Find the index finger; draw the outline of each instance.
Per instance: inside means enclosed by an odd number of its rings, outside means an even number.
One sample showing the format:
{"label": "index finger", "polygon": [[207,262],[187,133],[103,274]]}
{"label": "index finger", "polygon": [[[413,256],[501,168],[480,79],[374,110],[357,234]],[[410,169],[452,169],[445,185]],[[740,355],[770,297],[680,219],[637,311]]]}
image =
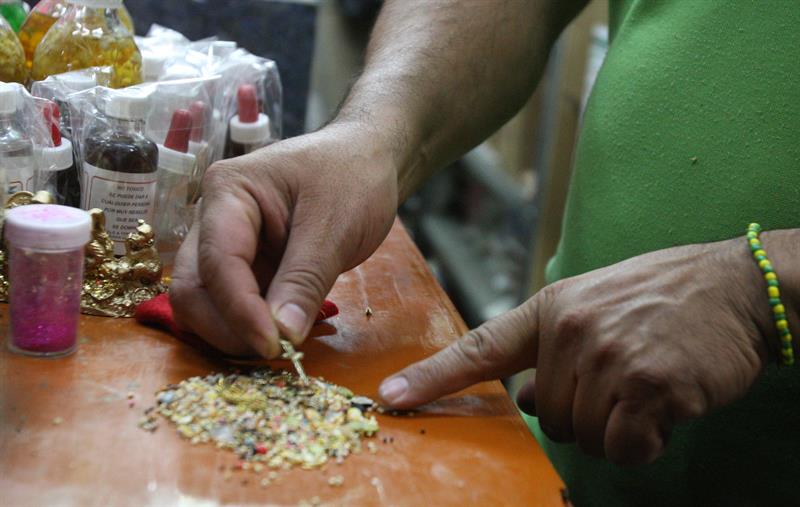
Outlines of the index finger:
{"label": "index finger", "polygon": [[410,366],[385,380],[381,385],[379,393],[384,402],[394,408],[404,409],[418,406],[482,381],[505,377],[536,364],[538,337],[537,301],[535,297],[522,305],[485,323],[432,356]]}
{"label": "index finger", "polygon": [[264,357],[276,357],[280,352],[278,341],[278,330],[272,318],[270,309],[263,297],[251,266],[256,256],[261,224],[260,208],[254,198],[242,190],[232,190],[224,192],[219,191],[206,196],[203,204],[200,231],[198,258],[201,277],[216,308],[229,328]]}

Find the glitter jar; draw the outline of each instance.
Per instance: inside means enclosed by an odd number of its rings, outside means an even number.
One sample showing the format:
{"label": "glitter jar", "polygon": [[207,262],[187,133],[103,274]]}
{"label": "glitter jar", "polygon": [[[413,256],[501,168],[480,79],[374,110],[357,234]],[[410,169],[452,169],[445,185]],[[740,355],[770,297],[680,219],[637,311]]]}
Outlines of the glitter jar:
{"label": "glitter jar", "polygon": [[84,247],[89,242],[91,233],[91,220],[88,212],[67,206],[34,204],[14,208],[6,212],[4,230],[8,252],[10,320],[9,348],[14,352],[37,356],[61,356],[74,352],[79,318],[84,259]]}

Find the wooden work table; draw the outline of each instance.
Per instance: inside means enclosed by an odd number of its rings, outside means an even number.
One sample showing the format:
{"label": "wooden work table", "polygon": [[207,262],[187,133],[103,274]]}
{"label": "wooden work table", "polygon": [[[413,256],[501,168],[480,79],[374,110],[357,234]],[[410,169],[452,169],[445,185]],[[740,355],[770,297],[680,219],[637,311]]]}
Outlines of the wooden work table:
{"label": "wooden work table", "polygon": [[[190,446],[164,419],[152,435],[136,426],[144,409],[154,403],[153,393],[166,384],[228,368],[225,363],[203,355],[164,332],[139,325],[134,320],[83,317],[77,353],[55,361],[12,355],[3,344],[0,358],[0,505],[148,506],[242,504],[296,505],[317,495],[324,505],[393,505],[422,506],[515,505],[562,506],[562,484],[498,381],[484,383],[428,406],[413,416],[378,415],[381,430],[374,440],[378,452],[353,455],[339,465],[331,462],[323,470],[280,472],[280,478],[265,488],[259,485],[262,474],[239,470],[228,477],[221,470],[236,463],[235,454],[206,445]],[[375,397],[380,380],[390,373],[445,346],[465,331],[465,324],[427,268],[425,262],[399,222],[385,243],[366,264],[340,277],[330,297],[341,308],[341,314],[316,327],[304,346],[306,371],[350,388],[356,393]],[[344,475],[342,487],[330,487],[327,479],[333,475]],[[0,305],[0,318],[7,323],[7,305]],[[128,392],[135,393],[135,407],[129,407]],[[369,319],[364,313],[367,305],[375,312]],[[383,437],[393,437],[393,442],[384,443]]]}

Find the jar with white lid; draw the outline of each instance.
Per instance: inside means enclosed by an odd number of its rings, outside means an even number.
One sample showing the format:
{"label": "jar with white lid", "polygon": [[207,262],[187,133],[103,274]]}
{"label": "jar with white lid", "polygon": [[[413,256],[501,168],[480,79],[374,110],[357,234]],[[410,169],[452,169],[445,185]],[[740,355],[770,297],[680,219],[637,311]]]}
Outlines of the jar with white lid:
{"label": "jar with white lid", "polygon": [[6,211],[4,231],[8,254],[10,330],[8,344],[12,351],[28,355],[53,357],[69,354],[75,350],[79,316],[84,262],[84,250],[91,237],[91,217],[86,211],[61,205],[33,204]]}

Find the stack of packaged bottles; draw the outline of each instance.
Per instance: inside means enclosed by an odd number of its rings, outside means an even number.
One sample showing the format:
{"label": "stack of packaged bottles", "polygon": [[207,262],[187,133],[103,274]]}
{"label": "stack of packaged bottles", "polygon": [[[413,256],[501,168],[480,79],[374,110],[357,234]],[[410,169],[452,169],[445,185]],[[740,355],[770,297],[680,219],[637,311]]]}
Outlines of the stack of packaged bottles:
{"label": "stack of packaged bottles", "polygon": [[210,39],[193,42],[174,31],[155,25],[146,37],[134,37],[130,18],[121,0],[42,0],[19,23],[19,39],[11,25],[0,16],[0,120],[0,180],[3,202],[14,192],[48,190],[60,204],[86,209],[99,208],[105,211],[106,227],[118,255],[124,254],[124,241],[142,218],[154,226],[158,248],[167,267],[191,225],[193,207],[200,196],[200,182],[209,165],[223,158],[241,156],[280,139],[282,89],[276,64],[237,47],[235,43]]}

